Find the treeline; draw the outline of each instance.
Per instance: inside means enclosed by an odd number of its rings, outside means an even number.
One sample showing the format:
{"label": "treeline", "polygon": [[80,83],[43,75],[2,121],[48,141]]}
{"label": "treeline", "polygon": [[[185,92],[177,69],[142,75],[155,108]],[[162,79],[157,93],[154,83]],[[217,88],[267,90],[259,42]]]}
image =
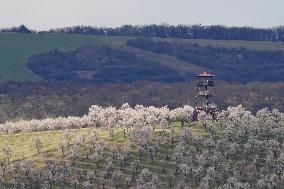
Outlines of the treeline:
{"label": "treeline", "polygon": [[[39,33],[54,33],[77,34],[93,35],[110,36],[123,36],[146,37],[174,38],[199,39],[227,40],[234,40],[257,41],[284,41],[284,26],[281,26],[270,28],[238,27],[230,27],[219,25],[206,26],[198,25],[177,25],[177,26],[165,24],[157,25],[126,25],[119,27],[112,28],[106,27],[84,26],[85,25],[79,26],[68,27],[53,29],[48,30],[50,31],[39,31]],[[23,26],[10,28],[0,30],[0,31],[5,32],[17,32],[21,33],[34,32],[26,27],[22,25]]]}
{"label": "treeline", "polygon": [[0,29],[0,32],[5,32],[20,33],[35,33],[37,32],[28,28],[24,25],[21,25],[17,27],[6,28]]}
{"label": "treeline", "polygon": [[58,33],[81,34],[97,35],[110,36],[123,36],[146,37],[176,38],[201,39],[226,40],[234,40],[257,41],[284,41],[284,27],[282,26],[277,27],[273,28],[264,28],[242,27],[229,27],[218,25],[207,26],[197,25],[180,25],[176,26],[164,24],[160,25],[125,25],[120,27],[112,28],[103,28],[88,26],[78,26],[61,28],[49,30],[47,33]]}

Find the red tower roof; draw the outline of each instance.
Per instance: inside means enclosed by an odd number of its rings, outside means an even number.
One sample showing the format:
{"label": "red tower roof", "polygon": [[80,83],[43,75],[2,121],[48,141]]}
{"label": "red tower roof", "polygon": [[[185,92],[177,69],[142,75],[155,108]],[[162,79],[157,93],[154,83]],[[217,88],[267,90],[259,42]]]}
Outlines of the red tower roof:
{"label": "red tower roof", "polygon": [[211,74],[206,71],[204,71],[204,72],[196,76],[199,77],[213,77],[216,75]]}

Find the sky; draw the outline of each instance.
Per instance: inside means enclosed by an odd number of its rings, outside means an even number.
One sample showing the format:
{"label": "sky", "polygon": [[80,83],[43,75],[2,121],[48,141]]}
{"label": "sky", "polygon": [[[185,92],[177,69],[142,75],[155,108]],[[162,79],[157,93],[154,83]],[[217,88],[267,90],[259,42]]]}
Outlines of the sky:
{"label": "sky", "polygon": [[167,23],[173,25],[183,24],[190,25],[194,24],[211,25],[242,26],[265,27],[270,27],[284,25],[284,0],[0,0],[0,28],[16,26],[23,24],[32,29],[41,30],[46,30],[52,28],[80,25],[89,25],[103,27],[114,27],[129,24],[137,25],[148,24],[156,24]]}

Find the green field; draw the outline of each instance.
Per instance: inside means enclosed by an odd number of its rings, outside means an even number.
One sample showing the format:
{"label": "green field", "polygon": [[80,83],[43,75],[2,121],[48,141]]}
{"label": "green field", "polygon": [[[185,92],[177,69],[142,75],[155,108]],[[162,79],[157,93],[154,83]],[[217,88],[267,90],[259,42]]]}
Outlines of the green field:
{"label": "green field", "polygon": [[[199,39],[179,39],[173,38],[175,39],[163,39],[163,41],[184,44],[192,44],[196,43],[200,45],[201,46],[206,46],[210,45],[214,47],[218,47],[223,48],[221,47],[228,48],[240,48],[242,47],[251,50],[267,51],[265,50],[272,51],[284,51],[284,42],[278,42],[258,41],[247,41],[227,40],[219,40]],[[160,40],[162,39],[156,38],[156,40]]]}
{"label": "green field", "polygon": [[[145,59],[155,61],[168,67],[173,68],[182,73],[190,70],[196,73],[204,69],[202,67],[186,63],[173,57],[150,52],[126,46],[126,42],[129,37],[108,37],[84,35],[54,34],[27,34],[5,33],[0,33],[0,82],[11,80],[17,81],[38,80],[41,78],[26,68],[27,61],[30,56],[42,53],[55,49],[66,51],[73,50],[89,42],[94,42],[99,45],[104,44],[123,49]],[[242,47],[253,50],[279,50],[284,51],[284,43],[272,42],[259,42],[237,41],[209,40],[177,39],[155,39],[162,40],[178,43],[196,43],[203,46],[212,45],[210,46],[220,47],[237,48]]]}
{"label": "green field", "polygon": [[104,38],[94,36],[76,35],[44,34],[11,34],[1,33],[0,36],[0,81],[15,80],[15,81],[36,80],[41,79],[36,75],[34,74],[26,68],[27,61],[30,56],[46,52],[51,50],[56,49],[63,51],[67,51],[75,49],[79,47],[83,44],[89,42],[94,42],[100,44],[105,43]]}

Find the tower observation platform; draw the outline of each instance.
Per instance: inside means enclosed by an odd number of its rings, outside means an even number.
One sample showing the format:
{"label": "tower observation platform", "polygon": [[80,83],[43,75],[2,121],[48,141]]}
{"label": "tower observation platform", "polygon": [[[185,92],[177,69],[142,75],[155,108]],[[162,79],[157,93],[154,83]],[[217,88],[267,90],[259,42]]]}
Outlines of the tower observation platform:
{"label": "tower observation platform", "polygon": [[193,117],[193,120],[196,121],[199,113],[203,111],[208,114],[210,114],[213,118],[214,120],[216,117],[216,113],[218,109],[216,105],[213,101],[212,99],[217,96],[216,95],[215,86],[214,78],[215,80],[215,75],[211,74],[206,71],[203,72],[196,76],[197,81],[196,84],[196,88],[195,105],[195,109]]}

